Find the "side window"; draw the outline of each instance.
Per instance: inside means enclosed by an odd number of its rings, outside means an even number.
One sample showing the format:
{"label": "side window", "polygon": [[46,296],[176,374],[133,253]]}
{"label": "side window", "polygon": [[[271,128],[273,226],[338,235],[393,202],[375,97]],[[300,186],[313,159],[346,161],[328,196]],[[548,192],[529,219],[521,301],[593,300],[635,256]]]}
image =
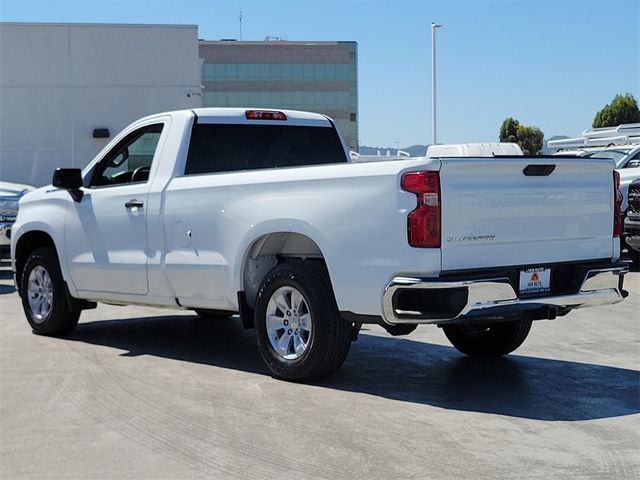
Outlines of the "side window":
{"label": "side window", "polygon": [[334,128],[325,127],[259,125],[197,124],[193,127],[184,175],[226,172],[270,168],[343,163],[347,161],[340,138]]}
{"label": "side window", "polygon": [[91,186],[104,186],[119,185],[131,183],[145,183],[148,179],[151,165],[163,127],[162,123],[144,127],[130,134],[110,151],[95,169],[92,177]]}
{"label": "side window", "polygon": [[639,151],[631,157],[626,159],[625,161],[617,161],[617,167],[615,167],[619,169],[622,168],[638,168],[638,162],[640,159],[640,151]]}

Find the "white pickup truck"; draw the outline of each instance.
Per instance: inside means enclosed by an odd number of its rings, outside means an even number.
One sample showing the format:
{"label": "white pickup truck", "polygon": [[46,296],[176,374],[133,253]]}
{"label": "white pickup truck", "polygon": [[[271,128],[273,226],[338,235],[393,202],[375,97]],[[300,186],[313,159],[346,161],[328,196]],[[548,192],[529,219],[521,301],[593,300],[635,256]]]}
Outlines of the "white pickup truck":
{"label": "white pickup truck", "polygon": [[239,313],[244,327],[255,328],[260,353],[275,376],[290,380],[309,380],[329,376],[341,366],[362,323],[378,323],[394,335],[410,333],[419,324],[438,324],[457,349],[471,356],[501,356],[514,350],[525,340],[533,320],[556,318],[576,308],[620,302],[627,294],[622,287],[626,266],[618,261],[620,246],[620,202],[611,160],[555,157],[421,158],[370,163],[352,163],[331,119],[319,114],[291,111],[231,109],[198,109],[157,114],[133,123],[111,141],[85,169],[57,169],[52,183],[23,197],[12,237],[12,265],[27,319],[36,334],[62,335],[76,327],[81,311],[97,303],[149,305],[193,310],[203,317],[221,317]]}

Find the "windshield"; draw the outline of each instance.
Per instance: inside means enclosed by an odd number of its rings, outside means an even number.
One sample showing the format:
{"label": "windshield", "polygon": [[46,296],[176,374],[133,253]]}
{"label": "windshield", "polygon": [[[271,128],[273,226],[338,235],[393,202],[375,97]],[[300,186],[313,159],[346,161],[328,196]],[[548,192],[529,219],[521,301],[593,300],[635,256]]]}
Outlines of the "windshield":
{"label": "windshield", "polygon": [[623,160],[625,156],[629,153],[630,149],[618,149],[614,150],[607,150],[585,154],[583,157],[592,158],[608,158],[614,160],[614,161],[618,167],[621,160]]}

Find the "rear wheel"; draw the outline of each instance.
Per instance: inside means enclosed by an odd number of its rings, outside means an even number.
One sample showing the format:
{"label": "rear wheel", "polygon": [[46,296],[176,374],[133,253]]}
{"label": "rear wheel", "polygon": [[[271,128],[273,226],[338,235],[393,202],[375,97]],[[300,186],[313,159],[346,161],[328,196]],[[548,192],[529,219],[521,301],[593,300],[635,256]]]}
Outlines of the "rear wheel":
{"label": "rear wheel", "polygon": [[72,310],[69,304],[69,296],[61,273],[56,251],[51,247],[43,247],[35,250],[30,254],[25,264],[21,281],[21,293],[23,308],[29,323],[36,334],[56,336],[68,333],[74,329],[78,322],[80,310]]}
{"label": "rear wheel", "polygon": [[343,363],[349,350],[352,338],[352,325],[340,317],[328,276],[323,266],[315,265],[310,262],[301,263],[283,263],[273,268],[264,279],[257,298],[255,314],[255,328],[260,352],[264,360],[275,376],[284,379],[293,381],[316,380],[332,375]]}
{"label": "rear wheel", "polygon": [[455,348],[461,352],[472,357],[496,357],[508,354],[517,349],[524,341],[528,335],[531,327],[531,320],[475,325],[453,325],[442,327],[445,335]]}

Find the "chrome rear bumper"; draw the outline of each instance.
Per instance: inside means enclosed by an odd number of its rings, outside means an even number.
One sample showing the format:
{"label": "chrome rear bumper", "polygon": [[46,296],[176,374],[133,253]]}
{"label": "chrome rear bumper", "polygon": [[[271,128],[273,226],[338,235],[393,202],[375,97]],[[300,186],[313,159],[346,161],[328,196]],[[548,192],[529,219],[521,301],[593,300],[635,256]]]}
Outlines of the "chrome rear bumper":
{"label": "chrome rear bumper", "polygon": [[[493,316],[496,311],[514,310],[539,307],[578,308],[618,303],[628,294],[622,290],[622,277],[629,271],[626,265],[588,270],[577,293],[567,295],[519,298],[507,277],[451,281],[440,281],[430,278],[395,277],[386,288],[383,297],[383,305],[384,321],[389,324],[442,324],[459,322],[470,316],[478,317],[482,315]],[[409,290],[430,290],[437,296],[439,291],[445,292],[452,289],[463,293],[466,289],[466,301],[448,315],[431,316],[424,312],[400,310],[394,305],[397,292]]]}

